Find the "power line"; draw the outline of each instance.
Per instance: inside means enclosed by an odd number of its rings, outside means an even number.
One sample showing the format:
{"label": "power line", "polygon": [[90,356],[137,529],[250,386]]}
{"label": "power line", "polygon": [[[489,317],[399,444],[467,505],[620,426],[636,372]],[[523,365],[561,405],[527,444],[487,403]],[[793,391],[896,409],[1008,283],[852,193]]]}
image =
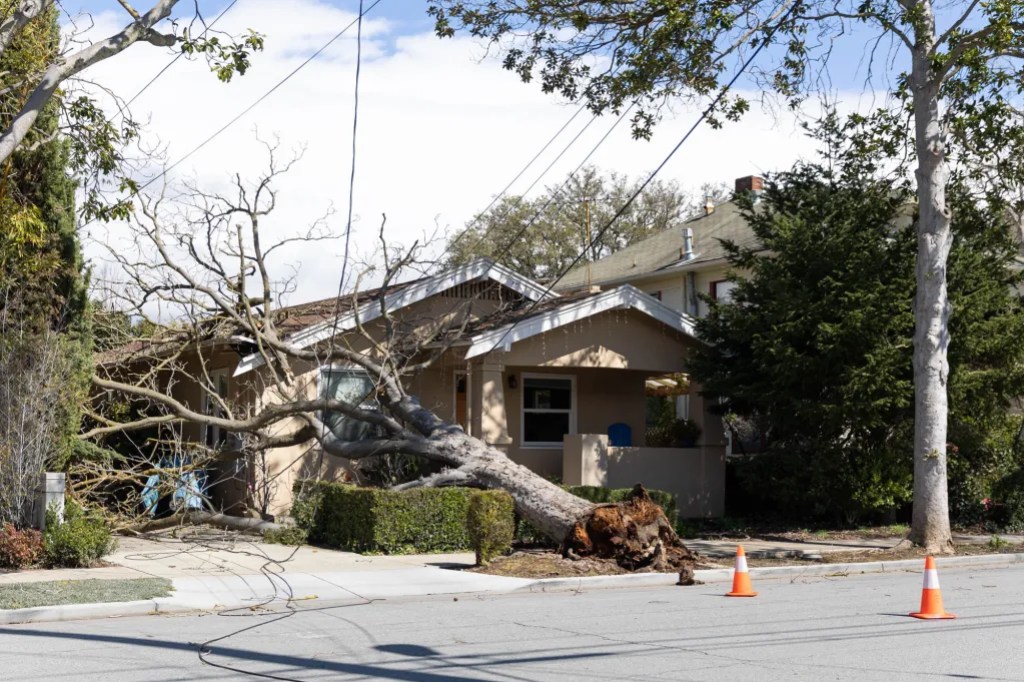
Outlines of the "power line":
{"label": "power line", "polygon": [[[485,215],[496,203],[504,197],[511,188],[571,124],[586,108],[585,103],[571,116],[502,190],[494,196],[488,205],[474,218],[473,223],[481,216]],[[467,226],[447,245],[445,252],[449,251],[462,239],[469,234],[471,228]],[[596,115],[574,138],[570,143],[555,159],[556,162],[591,124],[596,120]],[[522,194],[526,195],[552,167],[552,162]],[[484,240],[491,230],[489,229],[478,239],[478,243]]]}
{"label": "power line", "polygon": [[361,9],[358,17],[337,33],[293,70],[238,114],[182,157],[166,168],[160,173],[139,187],[133,194],[137,194],[168,174],[172,170],[188,159],[227,130],[269,97],[298,73],[323,53],[335,42],[345,35],[347,31],[358,24],[361,28],[363,17],[375,8],[383,0],[376,0],[364,10]]}
{"label": "power line", "polygon": [[[619,209],[584,247],[567,267],[548,285],[547,292],[552,292],[557,284],[563,279],[568,272],[575,268],[593,245],[601,240],[610,227],[620,218],[687,141],[693,133],[706,119],[722,100],[770,41],[774,32],[774,28],[759,44],[734,75],[702,112],[698,118],[661,162],[648,176]],[[520,321],[527,319],[543,298],[532,303],[523,316],[513,322],[488,352],[491,352],[501,346]]]}
{"label": "power line", "polygon": [[[175,64],[184,54],[184,52],[178,52],[172,60],[167,64],[154,76],[119,109],[118,116],[123,116],[125,111],[145,92]],[[200,35],[201,38],[214,27],[220,20],[227,13],[237,4],[238,0],[232,0],[208,25],[204,23],[204,29]]]}

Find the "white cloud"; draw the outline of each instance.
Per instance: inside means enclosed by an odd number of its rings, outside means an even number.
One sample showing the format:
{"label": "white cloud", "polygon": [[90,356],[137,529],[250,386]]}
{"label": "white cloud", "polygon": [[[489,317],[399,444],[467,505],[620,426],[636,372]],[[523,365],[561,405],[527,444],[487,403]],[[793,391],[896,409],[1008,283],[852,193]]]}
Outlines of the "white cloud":
{"label": "white cloud", "polygon": [[[395,37],[386,21],[367,21],[360,98],[354,241],[364,252],[375,238],[383,212],[388,215],[388,239],[408,242],[439,226],[457,229],[491,200],[575,110],[502,70],[497,60],[482,60],[483,48],[469,39],[439,40],[430,34]],[[307,145],[304,158],[280,184],[280,202],[269,227],[284,234],[319,217],[331,203],[336,207],[335,225],[342,226],[346,210],[351,138],[355,47],[355,29],[273,94],[254,111],[175,170],[172,176],[191,176],[204,186],[222,188],[232,173],[255,176],[264,166],[265,153],[252,132],[257,127],[262,137],[279,135],[284,149]],[[355,17],[351,13],[311,0],[242,0],[222,21],[224,30],[236,32],[252,27],[266,35],[266,52],[255,55],[250,73],[227,84],[218,83],[203,62],[180,61],[132,106],[137,118],[152,117],[148,130],[167,144],[170,159],[177,160],[267,90]],[[693,189],[705,182],[730,182],[740,176],[785,168],[814,147],[796,128],[792,115],[773,116],[755,109],[741,121],[718,131],[702,126],[660,175]],[[659,126],[652,142],[632,141],[625,122],[591,160],[598,166],[637,177],[655,167],[697,117],[694,111],[682,111]],[[171,59],[167,52],[141,45],[95,68],[89,76],[125,96],[133,94]],[[336,287],[342,246],[320,244],[291,256],[302,263],[295,301],[330,296]],[[575,166],[614,121],[608,116],[595,123],[539,186],[556,183]],[[522,190],[571,137],[566,134],[512,191]],[[97,16],[98,33],[121,24],[121,17]],[[100,249],[88,244],[87,254],[99,260]],[[590,117],[582,114],[576,121],[576,130]]]}

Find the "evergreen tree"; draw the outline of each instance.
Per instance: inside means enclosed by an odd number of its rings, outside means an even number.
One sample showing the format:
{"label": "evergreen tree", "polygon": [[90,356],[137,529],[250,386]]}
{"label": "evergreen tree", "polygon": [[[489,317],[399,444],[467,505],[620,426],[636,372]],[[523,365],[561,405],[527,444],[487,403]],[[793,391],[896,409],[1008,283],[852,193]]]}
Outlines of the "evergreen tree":
{"label": "evergreen tree", "polygon": [[[745,464],[751,492],[781,514],[806,518],[810,514],[848,522],[865,513],[891,513],[911,501],[914,397],[912,366],[915,230],[910,189],[877,178],[871,161],[841,153],[822,164],[803,164],[770,179],[762,197],[742,196],[743,211],[760,243],[752,248],[728,245],[731,265],[748,276],[737,277],[731,305],[709,301],[710,313],[696,328],[706,343],[695,356],[691,370],[708,395],[724,399],[723,410],[758,424],[768,451]],[[962,182],[953,184],[949,195],[956,235],[948,270],[953,309],[950,354],[950,444],[951,506],[964,518],[1008,465],[1011,421],[1007,409],[1012,399],[1024,393],[1024,343],[1024,307],[1015,288],[1022,283],[1021,273],[1011,268],[1016,246],[999,197],[975,197]],[[844,144],[833,137],[834,150]]]}
{"label": "evergreen tree", "polygon": [[[60,101],[51,99],[40,116],[26,143],[0,167],[0,318],[4,330],[0,342],[8,344],[7,356],[25,358],[27,371],[43,344],[56,345],[64,388],[52,406],[54,431],[47,447],[50,452],[48,466],[61,467],[76,447],[81,402],[87,389],[90,366],[90,327],[87,286],[76,228],[74,179],[69,175],[69,145],[59,131]],[[29,93],[39,72],[54,59],[60,48],[60,32],[56,7],[50,7],[19,33],[0,61],[0,128],[6,127]],[[6,16],[16,3],[12,0],[0,0],[0,9]]]}

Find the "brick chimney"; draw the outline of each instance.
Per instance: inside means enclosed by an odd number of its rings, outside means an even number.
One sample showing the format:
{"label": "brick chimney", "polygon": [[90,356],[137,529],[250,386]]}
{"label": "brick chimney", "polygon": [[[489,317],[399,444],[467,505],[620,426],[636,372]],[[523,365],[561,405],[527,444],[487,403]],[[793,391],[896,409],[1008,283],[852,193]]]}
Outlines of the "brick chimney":
{"label": "brick chimney", "polygon": [[740,194],[746,192],[761,192],[764,187],[764,181],[761,176],[752,175],[735,179],[735,193]]}

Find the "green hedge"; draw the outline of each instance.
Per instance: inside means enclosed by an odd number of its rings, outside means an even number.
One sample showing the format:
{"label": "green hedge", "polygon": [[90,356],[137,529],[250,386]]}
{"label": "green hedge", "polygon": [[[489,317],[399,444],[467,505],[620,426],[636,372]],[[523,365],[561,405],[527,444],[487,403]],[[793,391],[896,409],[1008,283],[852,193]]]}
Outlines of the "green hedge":
{"label": "green hedge", "polygon": [[309,541],[353,552],[396,554],[456,551],[472,548],[466,522],[471,497],[476,490],[465,488],[426,488],[399,492],[390,490],[324,482],[298,482],[296,486],[292,514],[298,525],[308,531]]}
{"label": "green hedge", "polygon": [[476,491],[471,497],[467,519],[467,527],[478,565],[487,565],[492,559],[509,551],[515,534],[514,505],[513,498],[504,490]]}

